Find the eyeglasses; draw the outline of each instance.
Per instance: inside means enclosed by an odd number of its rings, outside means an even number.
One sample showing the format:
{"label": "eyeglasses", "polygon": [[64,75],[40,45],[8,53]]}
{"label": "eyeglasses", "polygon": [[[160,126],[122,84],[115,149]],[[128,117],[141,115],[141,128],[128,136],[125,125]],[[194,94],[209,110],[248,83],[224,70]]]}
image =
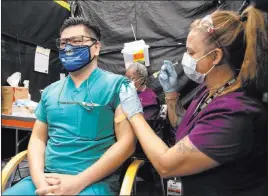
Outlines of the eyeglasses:
{"label": "eyeglasses", "polygon": [[126,77],[131,81],[133,81],[135,83],[139,81],[144,79],[144,77],[142,77],[138,79],[133,77],[128,76],[124,76]]}
{"label": "eyeglasses", "polygon": [[60,38],[56,39],[56,45],[58,49],[64,49],[67,43],[68,45],[68,43],[74,46],[82,46],[88,41],[93,41],[91,42],[96,43],[97,41],[97,39],[90,37],[86,36],[82,36],[82,35],[80,36],[75,36],[68,38]]}
{"label": "eyeglasses", "polygon": [[125,77],[129,79],[131,81],[137,80],[134,78],[135,77],[125,75]]}
{"label": "eyeglasses", "polygon": [[[65,78],[64,84],[63,84],[58,97],[58,103],[63,104],[68,104],[70,105],[75,104],[79,105],[88,111],[92,111],[94,107],[94,106],[98,106],[98,104],[94,104],[91,100],[88,104],[88,102],[84,102],[68,101],[60,101],[60,97],[66,82],[67,78]],[[87,81],[87,90],[88,88],[88,79]],[[89,90],[86,91],[89,92]]]}

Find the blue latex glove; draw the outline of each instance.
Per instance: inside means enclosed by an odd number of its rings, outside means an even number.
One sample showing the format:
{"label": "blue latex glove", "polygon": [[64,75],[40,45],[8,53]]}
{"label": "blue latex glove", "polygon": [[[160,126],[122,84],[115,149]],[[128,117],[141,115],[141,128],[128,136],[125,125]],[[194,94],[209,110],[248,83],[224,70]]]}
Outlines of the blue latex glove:
{"label": "blue latex glove", "polygon": [[120,91],[119,97],[120,97],[121,106],[125,114],[127,115],[128,119],[129,119],[134,115],[138,113],[143,113],[142,105],[139,98],[136,90],[134,85],[131,83],[127,84],[122,84]]}
{"label": "blue latex glove", "polygon": [[172,92],[176,91],[177,87],[177,74],[175,69],[173,65],[172,67],[172,62],[165,60],[163,66],[162,64],[161,70],[159,76],[159,80],[162,87],[165,93],[166,92]]}

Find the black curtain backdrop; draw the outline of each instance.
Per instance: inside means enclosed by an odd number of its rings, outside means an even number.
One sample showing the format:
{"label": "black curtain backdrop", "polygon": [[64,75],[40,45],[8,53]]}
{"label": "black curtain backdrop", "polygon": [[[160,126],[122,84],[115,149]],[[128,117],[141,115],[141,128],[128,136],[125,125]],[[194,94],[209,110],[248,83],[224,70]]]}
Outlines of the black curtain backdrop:
{"label": "black curtain backdrop", "polygon": [[[30,80],[30,93],[33,101],[40,101],[40,94],[39,90],[60,79],[60,72],[62,72],[62,67],[58,58],[58,54],[55,43],[55,39],[59,36],[59,30],[64,20],[70,16],[70,11],[51,0],[41,1],[6,1],[2,1],[2,10],[1,50],[2,57],[1,61],[2,65],[1,79],[2,85],[8,85],[6,81],[11,74],[18,71],[22,73],[21,86],[24,80]],[[36,46],[40,46],[46,48],[51,49],[49,60],[49,74],[45,74],[34,71],[34,63]]]}
{"label": "black curtain backdrop", "polygon": [[[143,39],[149,47],[150,66],[148,69],[150,75],[159,70],[164,60],[169,60],[173,62],[181,62],[182,55],[185,51],[185,43],[190,24],[197,18],[201,18],[219,8],[238,11],[242,4],[242,1],[222,1],[221,5],[218,1],[213,0],[207,1],[95,1],[77,0],[72,6],[72,14],[76,16],[82,16],[87,18],[100,27],[102,35],[101,41],[102,45],[102,49],[99,61],[99,66],[114,73],[125,74],[125,68],[122,51],[124,43],[134,41],[131,25],[132,24],[136,33],[137,40]],[[181,64],[175,67],[178,74],[178,90],[181,94],[182,98],[188,95],[197,85],[189,80],[183,72]],[[150,77],[149,84],[157,93],[163,99],[162,89],[157,78]]]}

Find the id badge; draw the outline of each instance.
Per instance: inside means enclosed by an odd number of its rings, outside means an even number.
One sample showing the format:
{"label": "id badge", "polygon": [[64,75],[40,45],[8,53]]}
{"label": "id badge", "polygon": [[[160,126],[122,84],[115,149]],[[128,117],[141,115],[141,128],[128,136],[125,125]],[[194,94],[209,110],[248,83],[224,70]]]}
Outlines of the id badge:
{"label": "id badge", "polygon": [[176,179],[168,180],[167,183],[167,196],[182,196],[182,184],[180,180],[178,180],[175,178]]}

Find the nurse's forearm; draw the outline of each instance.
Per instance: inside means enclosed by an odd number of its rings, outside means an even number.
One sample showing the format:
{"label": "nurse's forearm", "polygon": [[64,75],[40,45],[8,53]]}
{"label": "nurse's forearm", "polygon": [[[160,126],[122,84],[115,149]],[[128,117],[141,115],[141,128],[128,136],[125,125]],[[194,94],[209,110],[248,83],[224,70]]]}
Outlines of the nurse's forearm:
{"label": "nurse's forearm", "polygon": [[130,120],[131,124],[140,143],[146,155],[147,156],[154,167],[160,174],[165,172],[167,169],[165,164],[162,160],[165,154],[169,149],[167,145],[157,136],[148,124],[141,113],[134,115]]}
{"label": "nurse's forearm", "polygon": [[179,96],[177,92],[172,92],[170,93],[165,93],[167,107],[168,109],[168,115],[170,123],[174,128],[178,126],[180,123],[185,113],[185,110],[182,105],[179,99]]}

